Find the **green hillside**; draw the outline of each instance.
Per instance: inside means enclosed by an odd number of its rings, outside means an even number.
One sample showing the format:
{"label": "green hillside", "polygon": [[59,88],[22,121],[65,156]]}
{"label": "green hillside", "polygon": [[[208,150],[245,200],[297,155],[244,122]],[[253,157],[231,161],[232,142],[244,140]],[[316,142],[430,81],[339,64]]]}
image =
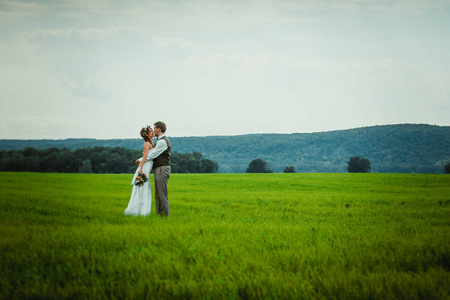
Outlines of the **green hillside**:
{"label": "green hillside", "polygon": [[[226,173],[240,173],[245,171],[250,161],[256,158],[260,158],[266,161],[274,172],[282,172],[286,166],[294,166],[297,172],[346,172],[346,168],[349,157],[358,155],[369,159],[372,163],[372,172],[401,173],[443,173],[445,164],[450,162],[450,126],[435,126],[423,124],[399,124],[367,127],[345,130],[314,133],[274,134],[257,134],[234,136],[178,137],[171,137],[173,150],[182,153],[197,151],[203,153],[205,158],[215,161],[219,164],[219,172]],[[40,149],[52,147],[74,149],[92,146],[122,147],[132,149],[141,149],[141,139],[123,139],[107,140],[85,139],[67,139],[65,140],[0,140],[0,149],[6,150],[32,147]]]}

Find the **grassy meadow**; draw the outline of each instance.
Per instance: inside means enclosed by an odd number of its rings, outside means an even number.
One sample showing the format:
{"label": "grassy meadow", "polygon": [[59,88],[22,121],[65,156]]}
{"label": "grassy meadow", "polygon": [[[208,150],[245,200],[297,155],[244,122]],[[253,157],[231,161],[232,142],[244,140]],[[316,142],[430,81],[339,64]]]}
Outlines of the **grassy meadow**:
{"label": "grassy meadow", "polygon": [[122,215],[131,194],[131,174],[105,174],[0,173],[0,299],[7,299],[237,299],[394,299],[450,299],[450,175],[392,174],[172,174],[169,183],[170,218],[155,216],[154,202],[150,217],[131,217]]}

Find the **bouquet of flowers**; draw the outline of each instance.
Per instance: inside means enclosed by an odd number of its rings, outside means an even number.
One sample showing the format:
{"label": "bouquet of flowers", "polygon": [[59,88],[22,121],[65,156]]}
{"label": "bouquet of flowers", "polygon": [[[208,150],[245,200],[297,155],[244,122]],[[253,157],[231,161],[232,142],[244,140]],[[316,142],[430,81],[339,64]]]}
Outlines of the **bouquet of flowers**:
{"label": "bouquet of flowers", "polygon": [[148,177],[143,173],[141,173],[137,175],[135,180],[135,184],[136,186],[140,186],[144,184],[145,182],[149,181]]}

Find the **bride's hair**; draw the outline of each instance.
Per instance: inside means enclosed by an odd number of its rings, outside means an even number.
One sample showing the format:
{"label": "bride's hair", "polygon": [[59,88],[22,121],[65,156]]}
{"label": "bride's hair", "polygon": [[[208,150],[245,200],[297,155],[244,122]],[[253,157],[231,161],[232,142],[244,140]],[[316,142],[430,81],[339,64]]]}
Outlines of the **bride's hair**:
{"label": "bride's hair", "polygon": [[149,130],[153,130],[148,126],[147,127],[143,127],[140,132],[141,137],[145,140],[144,141],[152,143],[151,139],[148,138],[147,135],[146,135]]}

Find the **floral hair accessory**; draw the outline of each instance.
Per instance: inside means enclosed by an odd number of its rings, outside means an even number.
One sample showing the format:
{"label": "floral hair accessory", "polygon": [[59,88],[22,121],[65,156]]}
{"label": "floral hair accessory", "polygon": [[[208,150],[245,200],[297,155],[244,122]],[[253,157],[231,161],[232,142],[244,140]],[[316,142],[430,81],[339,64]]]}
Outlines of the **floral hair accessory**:
{"label": "floral hair accessory", "polygon": [[152,129],[148,124],[147,126],[144,130],[144,135],[148,135],[146,134],[150,131],[148,130],[152,130]]}

